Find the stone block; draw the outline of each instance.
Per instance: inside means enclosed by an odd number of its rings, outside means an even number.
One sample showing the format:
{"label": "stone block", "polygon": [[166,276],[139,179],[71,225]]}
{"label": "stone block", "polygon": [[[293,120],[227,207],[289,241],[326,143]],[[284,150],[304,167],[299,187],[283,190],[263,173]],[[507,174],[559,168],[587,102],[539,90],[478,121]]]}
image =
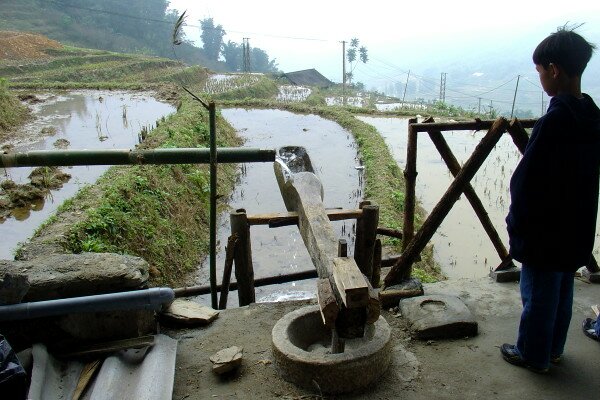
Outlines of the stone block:
{"label": "stone block", "polygon": [[24,261],[1,261],[24,273],[28,276],[30,288],[22,301],[38,301],[116,292],[145,288],[148,286],[148,263],[140,257],[110,253],[83,253],[81,254],[57,254]]}
{"label": "stone block", "polygon": [[511,268],[499,271],[490,271],[490,275],[495,281],[499,283],[514,282],[518,282],[520,279],[520,268],[516,267],[511,267]]}
{"label": "stone block", "polygon": [[429,295],[400,300],[400,308],[402,315],[409,322],[411,330],[417,338],[422,340],[459,338],[477,335],[478,325],[470,311],[466,306],[458,297],[442,295]]}

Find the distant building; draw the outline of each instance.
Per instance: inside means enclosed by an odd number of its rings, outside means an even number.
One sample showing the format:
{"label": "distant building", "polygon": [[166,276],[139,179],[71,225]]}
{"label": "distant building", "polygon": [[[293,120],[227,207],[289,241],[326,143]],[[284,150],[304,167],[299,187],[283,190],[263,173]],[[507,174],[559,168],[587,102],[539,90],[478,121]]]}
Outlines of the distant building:
{"label": "distant building", "polygon": [[334,84],[315,69],[308,69],[299,71],[285,73],[284,75],[292,84],[302,86],[325,87],[329,87]]}

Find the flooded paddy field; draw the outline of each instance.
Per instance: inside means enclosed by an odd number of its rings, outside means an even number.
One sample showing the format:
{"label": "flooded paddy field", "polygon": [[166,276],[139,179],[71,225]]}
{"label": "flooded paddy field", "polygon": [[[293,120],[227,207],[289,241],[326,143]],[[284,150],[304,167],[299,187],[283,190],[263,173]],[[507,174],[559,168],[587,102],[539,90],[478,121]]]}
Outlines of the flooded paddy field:
{"label": "flooded paddy field", "polygon": [[[175,111],[174,107],[153,98],[151,93],[134,93],[119,91],[94,91],[87,90],[53,94],[39,94],[31,105],[35,121],[23,127],[14,140],[1,144],[9,147],[9,151],[20,152],[35,150],[53,150],[58,148],[75,149],[113,149],[134,148],[140,139],[139,135],[142,130],[151,128],[158,119]],[[26,241],[40,224],[53,214],[60,204],[71,197],[84,185],[94,183],[110,166],[76,166],[61,168],[62,171],[71,175],[70,180],[64,184],[60,190],[52,190],[45,199],[30,206],[14,209],[10,217],[0,223],[0,259],[12,259],[19,242]],[[1,180],[9,179],[19,184],[27,183],[32,168],[3,168]]]}
{"label": "flooded paddy field", "polygon": [[[444,273],[450,278],[475,278],[484,276],[499,265],[500,259],[466,197],[463,195],[454,206],[432,238],[435,259],[441,266]],[[509,185],[510,178],[521,156],[508,134],[505,134],[488,157],[471,182],[488,213],[493,224],[508,250],[508,236],[506,230],[505,218],[510,204]],[[437,150],[426,133],[418,133],[416,195],[418,200],[428,213],[432,210],[452,182],[453,178]],[[386,118],[360,117],[361,120],[374,126],[384,138],[399,166],[404,170],[406,163],[408,118]],[[458,131],[448,131],[443,133],[445,139],[461,165],[468,159],[479,142],[486,132]],[[599,255],[600,241],[596,240],[594,255]]]}
{"label": "flooded paddy field", "polygon": [[[236,108],[222,110],[222,115],[238,132],[245,140],[244,146],[263,148],[276,148],[289,145],[300,145],[306,148],[316,172],[324,187],[324,204],[326,208],[356,209],[362,197],[361,170],[354,168],[358,165],[356,145],[351,134],[333,122],[314,115],[301,115],[279,110],[248,110]],[[296,226],[273,228],[266,226],[252,226],[250,230],[254,273],[255,278],[284,274],[315,269]],[[287,212],[276,181],[272,163],[247,163],[242,166],[242,173],[229,201],[231,211],[243,207],[249,214]],[[256,288],[256,301],[273,301],[314,297],[316,292],[314,279]],[[225,247],[230,231],[229,211],[218,217],[217,277],[220,283],[225,259]],[[334,231],[340,238],[346,238],[352,253],[354,237],[353,228],[354,220],[332,222]],[[199,270],[196,284],[209,284],[209,260],[205,259]],[[238,305],[236,291],[230,294],[229,307]],[[199,301],[210,305],[210,296],[201,296]]]}

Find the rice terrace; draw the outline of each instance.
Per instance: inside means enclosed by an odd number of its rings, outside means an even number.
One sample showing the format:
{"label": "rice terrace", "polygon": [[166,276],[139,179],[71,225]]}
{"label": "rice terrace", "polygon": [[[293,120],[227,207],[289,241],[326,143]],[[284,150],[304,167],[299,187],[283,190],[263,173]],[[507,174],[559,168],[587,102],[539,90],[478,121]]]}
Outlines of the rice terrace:
{"label": "rice terrace", "polygon": [[[0,391],[15,399],[368,399],[595,398],[597,394],[598,345],[582,334],[580,320],[592,316],[600,300],[600,241],[596,240],[591,261],[576,272],[573,311],[565,357],[546,374],[538,374],[503,363],[498,349],[517,334],[522,307],[519,285],[521,265],[511,257],[505,219],[511,203],[510,180],[524,152],[534,126],[550,102],[539,87],[529,53],[525,63],[488,69],[486,47],[463,57],[473,68],[458,87],[458,72],[443,64],[442,49],[422,70],[395,67],[379,46],[354,36],[331,43],[317,33],[283,34],[277,21],[250,31],[223,26],[217,16],[197,18],[197,8],[184,1],[155,0],[118,5],[112,0],[6,1],[0,4],[0,136],[2,171],[0,184]],[[584,82],[592,98],[600,92],[596,79]],[[335,47],[334,67],[321,49]],[[305,10],[297,10],[288,18],[302,20]],[[288,54],[269,41],[288,43]],[[386,70],[377,81],[377,65]],[[425,75],[434,70],[435,81]]]}

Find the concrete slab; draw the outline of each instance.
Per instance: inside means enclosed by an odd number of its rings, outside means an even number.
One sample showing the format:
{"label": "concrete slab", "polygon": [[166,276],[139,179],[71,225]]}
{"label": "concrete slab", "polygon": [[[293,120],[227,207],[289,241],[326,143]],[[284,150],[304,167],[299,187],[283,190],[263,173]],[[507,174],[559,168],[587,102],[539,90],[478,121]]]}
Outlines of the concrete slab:
{"label": "concrete slab", "polygon": [[[426,293],[458,296],[478,320],[479,334],[473,338],[426,342],[411,339],[406,320],[383,309],[382,314],[391,327],[393,346],[392,363],[385,374],[375,383],[362,390],[345,395],[345,399],[400,399],[407,400],[454,399],[475,400],[490,399],[592,399],[598,396],[598,372],[600,368],[600,345],[584,336],[581,330],[581,319],[592,316],[590,304],[597,304],[600,297],[600,286],[576,280],[573,313],[564,359],[558,366],[552,366],[547,375],[539,375],[507,363],[500,356],[499,347],[504,343],[515,343],[521,309],[518,283],[496,283],[491,278],[451,280],[432,284],[424,284]],[[306,301],[254,305],[221,311],[220,317],[207,327],[169,332],[179,339],[173,398],[190,400],[216,398],[271,399],[315,398],[313,393],[287,382],[278,375],[271,351],[271,329],[282,316],[311,302]],[[212,373],[209,357],[217,351],[231,345],[243,346],[245,362],[232,377],[222,379]]]}

